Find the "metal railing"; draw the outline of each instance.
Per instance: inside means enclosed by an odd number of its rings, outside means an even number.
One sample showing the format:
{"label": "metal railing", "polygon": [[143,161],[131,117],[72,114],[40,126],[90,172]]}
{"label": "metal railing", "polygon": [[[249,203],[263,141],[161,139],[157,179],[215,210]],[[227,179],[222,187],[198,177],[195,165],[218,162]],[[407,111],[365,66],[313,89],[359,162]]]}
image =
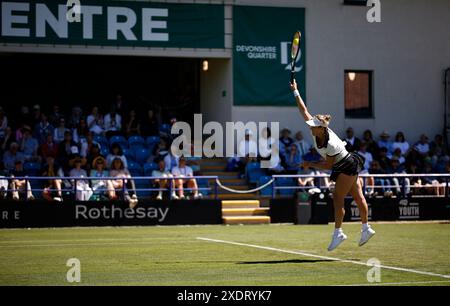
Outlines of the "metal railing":
{"label": "metal railing", "polygon": [[[23,177],[0,177],[0,181],[4,180],[8,181],[8,187],[2,191],[7,192],[25,192],[27,195],[29,191],[34,192],[43,192],[47,190],[51,192],[59,191],[67,193],[72,193],[75,200],[77,195],[78,182],[83,181],[89,181],[92,185],[92,181],[122,181],[122,188],[113,190],[117,192],[121,192],[124,200],[126,193],[130,189],[126,187],[127,181],[145,181],[154,182],[157,180],[164,181],[168,181],[168,188],[135,188],[131,190],[136,192],[145,191],[156,192],[163,191],[168,191],[172,201],[173,197],[173,193],[181,189],[173,185],[175,180],[183,179],[184,180],[197,179],[214,180],[214,184],[211,188],[208,181],[208,187],[204,187],[196,186],[199,188],[183,188],[184,191],[188,192],[197,190],[198,191],[214,191],[214,199],[218,199],[218,186],[216,181],[218,177],[216,176],[203,176],[181,177],[144,177],[140,176],[134,177],[48,177],[27,176]],[[29,183],[32,181],[55,181],[53,180],[70,181],[71,188],[61,188],[60,190],[53,188],[28,188]],[[8,188],[14,180],[25,181],[25,187],[22,189],[18,189]],[[101,189],[104,191],[109,191],[106,189]]]}
{"label": "metal railing", "polygon": [[[444,194],[446,198],[450,197],[449,191],[450,187],[450,174],[362,174],[358,176],[363,179],[363,192],[365,195],[368,188],[379,189],[401,189],[401,195],[405,198],[407,189],[422,188],[432,188],[441,187],[445,189]],[[330,175],[325,174],[309,175],[302,175],[298,174],[296,175],[273,175],[272,177],[274,180],[272,186],[272,198],[275,198],[277,190],[304,190],[314,188],[323,189],[327,189],[330,187],[321,184],[317,185],[315,184],[311,186],[299,186],[296,180],[296,185],[277,185],[277,180],[281,178],[292,178],[297,180],[300,178],[329,179]],[[418,186],[409,184],[406,184],[406,178],[410,179],[417,178],[438,178],[442,180],[441,185],[422,185]],[[368,186],[367,181],[368,178],[379,179],[398,179],[400,185],[378,185],[376,184]]]}

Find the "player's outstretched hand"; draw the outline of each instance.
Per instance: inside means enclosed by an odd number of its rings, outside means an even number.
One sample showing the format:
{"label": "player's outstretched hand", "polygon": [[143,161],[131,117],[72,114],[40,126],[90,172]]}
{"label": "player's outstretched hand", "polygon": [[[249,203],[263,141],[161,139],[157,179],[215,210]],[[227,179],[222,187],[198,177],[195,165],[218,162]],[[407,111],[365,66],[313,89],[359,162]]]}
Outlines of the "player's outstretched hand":
{"label": "player's outstretched hand", "polygon": [[295,79],[294,78],[293,83],[290,84],[291,90],[293,91],[297,90],[297,84]]}

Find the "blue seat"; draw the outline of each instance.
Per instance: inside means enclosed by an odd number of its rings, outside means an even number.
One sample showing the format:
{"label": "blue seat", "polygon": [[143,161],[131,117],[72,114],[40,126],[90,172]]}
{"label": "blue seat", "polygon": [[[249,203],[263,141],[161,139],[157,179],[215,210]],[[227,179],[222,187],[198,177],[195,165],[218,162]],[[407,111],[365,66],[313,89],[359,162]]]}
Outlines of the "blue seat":
{"label": "blue seat", "polygon": [[142,168],[140,164],[136,162],[132,161],[128,162],[128,169],[131,175],[134,176],[142,176]]}
{"label": "blue seat", "polygon": [[93,138],[94,141],[98,143],[102,146],[108,146],[109,143],[106,137],[101,135],[95,135]]}
{"label": "blue seat", "polygon": [[135,158],[137,162],[141,164],[145,164],[151,155],[151,151],[149,149],[145,148],[140,148],[142,149],[137,149],[135,152]]}
{"label": "blue seat", "polygon": [[[210,188],[208,179],[200,178],[198,178],[197,181],[198,187],[201,188]],[[200,190],[200,194],[201,193],[205,196],[209,195],[211,192],[211,190],[203,189],[205,190]]]}
{"label": "blue seat", "polygon": [[[297,186],[295,179],[291,178],[287,178],[281,177],[276,180],[276,184],[277,186],[288,187],[293,187]],[[281,195],[287,196],[291,196],[295,194],[297,191],[297,189],[278,189],[278,193]]]}
{"label": "blue seat", "polygon": [[136,191],[138,198],[148,198],[152,196],[153,191],[147,190],[143,190],[146,189],[152,188],[151,183],[147,180],[136,180],[135,182],[137,191]]}
{"label": "blue seat", "polygon": [[110,152],[110,150],[108,146],[102,146],[100,150],[101,156],[102,154],[105,158]]}
{"label": "blue seat", "polygon": [[161,124],[159,128],[161,130],[159,131],[167,134],[170,134],[171,132],[171,125],[169,124]]}
{"label": "blue seat", "polygon": [[147,176],[152,176],[152,172],[159,169],[159,165],[155,163],[145,163],[143,167],[144,171],[144,175]]}
{"label": "blue seat", "polygon": [[109,141],[110,146],[115,143],[119,144],[122,148],[122,149],[128,147],[128,142],[124,136],[112,136]]}
{"label": "blue seat", "polygon": [[128,143],[129,147],[144,147],[145,145],[145,141],[143,137],[139,136],[132,136],[128,139]]}
{"label": "blue seat", "polygon": [[[260,191],[260,195],[263,196],[271,196],[273,191],[273,187],[274,186],[270,185]],[[273,178],[269,176],[263,176],[259,178],[259,185],[257,186],[262,186],[267,183]]]}
{"label": "blue seat", "polygon": [[248,163],[247,166],[246,170],[248,182],[251,183],[255,184],[259,182],[259,178],[266,175],[266,171],[259,166],[261,166],[260,163],[254,162],[252,163]]}
{"label": "blue seat", "polygon": [[41,164],[36,162],[26,162],[23,167],[24,168],[24,172],[29,176],[37,176],[39,173],[41,169]]}
{"label": "blue seat", "polygon": [[146,143],[149,147],[152,146],[159,144],[160,140],[160,136],[149,136],[148,138],[147,136]]}
{"label": "blue seat", "polygon": [[123,148],[122,151],[123,149],[123,154],[124,154],[128,162],[129,161],[135,161],[135,151],[130,148]]}

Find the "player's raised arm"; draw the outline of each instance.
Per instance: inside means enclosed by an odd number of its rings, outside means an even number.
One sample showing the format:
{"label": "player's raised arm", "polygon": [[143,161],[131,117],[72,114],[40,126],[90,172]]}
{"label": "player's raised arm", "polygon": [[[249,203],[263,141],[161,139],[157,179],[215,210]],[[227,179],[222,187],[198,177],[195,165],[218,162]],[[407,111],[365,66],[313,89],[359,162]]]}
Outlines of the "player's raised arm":
{"label": "player's raised arm", "polygon": [[313,118],[309,112],[303,100],[302,99],[298,90],[296,80],[294,79],[293,83],[290,84],[291,90],[293,91],[296,101],[296,102],[301,114],[306,122],[310,120],[313,119]]}

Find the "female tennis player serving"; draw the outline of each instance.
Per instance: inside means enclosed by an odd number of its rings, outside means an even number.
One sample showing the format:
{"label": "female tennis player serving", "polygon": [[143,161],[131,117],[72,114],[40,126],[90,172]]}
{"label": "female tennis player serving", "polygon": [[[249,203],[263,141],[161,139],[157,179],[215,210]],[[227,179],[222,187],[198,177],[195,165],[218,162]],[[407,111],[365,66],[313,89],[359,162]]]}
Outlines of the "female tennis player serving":
{"label": "female tennis player serving", "polygon": [[368,224],[368,205],[363,195],[362,188],[358,175],[364,164],[364,158],[356,153],[349,153],[345,148],[345,143],[328,127],[331,119],[331,115],[317,115],[313,117],[309,112],[298,91],[295,79],[291,84],[291,88],[293,92],[299,109],[307,125],[310,127],[313,138],[313,142],[315,147],[324,160],[319,162],[304,162],[302,166],[328,170],[331,169],[332,173],[330,179],[336,182],[333,197],[335,216],[335,231],[327,251],[331,251],[338,247],[347,238],[342,229],[342,224],[345,212],[344,207],[344,200],[348,193],[353,197],[359,209],[362,222],[361,238],[359,242],[359,246],[364,245],[376,233]]}

